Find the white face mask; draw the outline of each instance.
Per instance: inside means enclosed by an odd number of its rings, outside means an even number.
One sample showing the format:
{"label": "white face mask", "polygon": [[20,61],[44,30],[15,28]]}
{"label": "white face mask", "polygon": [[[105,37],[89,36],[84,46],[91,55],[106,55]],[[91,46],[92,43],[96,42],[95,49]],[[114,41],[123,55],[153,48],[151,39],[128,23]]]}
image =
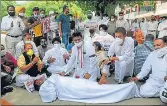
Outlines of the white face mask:
{"label": "white face mask", "polygon": [[103,36],[107,35],[107,32],[101,31],[100,30],[100,35]]}
{"label": "white face mask", "polygon": [[19,16],[24,16],[24,13],[19,13]]}
{"label": "white face mask", "polygon": [[123,18],[123,16],[119,16],[119,19],[122,20]]}
{"label": "white face mask", "polygon": [[123,39],[117,38],[115,39],[116,45],[121,45],[123,43]]}
{"label": "white face mask", "polygon": [[55,16],[51,16],[50,19],[51,21],[55,21]]}
{"label": "white face mask", "polygon": [[83,41],[82,41],[78,43],[74,43],[77,47],[81,47],[83,45]]}
{"label": "white face mask", "polygon": [[114,21],[114,19],[111,19],[111,21]]}
{"label": "white face mask", "polygon": [[61,47],[61,44],[54,44],[54,48],[56,49]]}
{"label": "white face mask", "polygon": [[28,40],[24,42],[26,43],[24,44],[26,44],[30,43],[30,45],[32,41]]}
{"label": "white face mask", "polygon": [[5,56],[6,52],[5,50],[1,50],[1,57],[4,56]]}

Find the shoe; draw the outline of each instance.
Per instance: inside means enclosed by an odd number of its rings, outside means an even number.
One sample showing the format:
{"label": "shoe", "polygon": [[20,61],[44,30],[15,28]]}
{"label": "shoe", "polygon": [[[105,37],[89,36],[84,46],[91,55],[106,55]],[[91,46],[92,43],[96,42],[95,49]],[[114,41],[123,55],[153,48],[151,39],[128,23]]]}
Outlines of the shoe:
{"label": "shoe", "polygon": [[117,83],[119,84],[123,84],[123,81],[122,80]]}
{"label": "shoe", "polygon": [[120,80],[117,79],[113,79],[117,82]]}

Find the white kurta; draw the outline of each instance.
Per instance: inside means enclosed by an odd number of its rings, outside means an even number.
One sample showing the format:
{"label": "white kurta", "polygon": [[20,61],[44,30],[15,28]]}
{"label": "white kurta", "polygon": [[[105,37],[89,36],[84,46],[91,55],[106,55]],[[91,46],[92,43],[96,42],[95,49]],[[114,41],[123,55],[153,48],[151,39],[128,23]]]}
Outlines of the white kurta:
{"label": "white kurta", "polygon": [[161,37],[167,36],[167,30],[164,30],[164,28],[167,28],[167,20],[164,20],[166,21],[161,22],[158,27],[159,34],[158,38],[163,38]]}
{"label": "white kurta", "polygon": [[[43,59],[43,61],[45,65],[49,65],[48,69],[47,70],[51,73],[59,73],[64,71],[66,69],[64,68],[66,64],[65,61],[65,59],[63,57],[64,54],[68,54],[68,51],[65,49],[61,47],[57,47],[59,48],[53,48],[49,50],[45,53],[45,55]],[[46,62],[51,58],[51,57],[56,59],[55,62],[49,64],[49,63]]]}
{"label": "white kurta", "polygon": [[160,99],[163,101],[161,102],[167,103],[167,80],[164,85],[164,86],[160,92]]}
{"label": "white kurta", "polygon": [[89,38],[89,40],[85,41],[84,42],[83,48],[84,46],[83,55],[83,66],[84,67],[80,68],[80,64],[81,60],[79,59],[77,46],[75,44],[72,49],[72,53],[70,58],[67,64],[66,71],[67,72],[71,70],[71,66],[73,66],[74,64],[75,70],[73,78],[74,77],[80,76],[78,77],[83,78],[84,74],[88,73],[92,76],[88,79],[91,80],[95,81],[97,78],[98,72],[100,72],[98,68],[98,61],[96,56],[92,56],[95,55],[95,49],[92,44],[92,42]]}
{"label": "white kurta", "polygon": [[65,77],[54,74],[44,82],[40,88],[39,93],[43,102],[52,102],[56,100],[57,98],[60,100],[72,101],[76,102],[93,103],[113,103],[118,102],[123,100],[132,98],[136,97],[140,97],[139,94],[138,89],[135,83],[133,82],[125,84],[110,84],[99,85],[97,82],[91,81],[84,79],[77,79],[69,77]]}
{"label": "white kurta", "polygon": [[123,27],[127,30],[129,30],[130,27],[128,22],[125,20],[117,20],[116,23],[116,28],[119,27]]}
{"label": "white kurta", "polygon": [[167,67],[166,58],[167,60],[167,55],[162,58],[162,57],[160,58],[158,57],[160,53],[160,49],[159,51],[155,51],[151,52],[149,56],[147,58],[144,64],[143,65],[143,66],[140,73],[137,76],[137,78],[141,79],[145,77],[151,70],[152,72],[149,77],[149,78],[146,82],[145,84],[140,87],[140,92],[141,96],[146,97],[159,97],[159,93],[165,83],[164,78],[166,75]]}
{"label": "white kurta", "polygon": [[131,27],[131,31],[135,31],[135,27],[139,28],[139,23],[132,23]]}
{"label": "white kurta", "polygon": [[103,45],[101,46],[104,47],[105,50],[109,50],[110,46],[113,42],[115,40],[113,36],[108,34],[107,32],[107,35],[103,36],[102,35],[98,36],[95,36],[92,40],[93,42],[97,41],[101,43],[99,44]]}
{"label": "white kurta", "polygon": [[113,42],[108,52],[108,56],[113,56],[115,52],[116,56],[117,57],[119,58],[119,61],[115,61],[115,79],[121,81],[123,80],[124,76],[128,76],[128,75],[132,76],[133,72],[134,64],[134,40],[130,37],[126,37],[124,42],[121,48],[120,46],[119,46],[115,43],[117,42]]}
{"label": "white kurta", "polygon": [[146,22],[141,22],[140,25],[140,27],[145,37],[147,35],[148,31],[148,23]]}

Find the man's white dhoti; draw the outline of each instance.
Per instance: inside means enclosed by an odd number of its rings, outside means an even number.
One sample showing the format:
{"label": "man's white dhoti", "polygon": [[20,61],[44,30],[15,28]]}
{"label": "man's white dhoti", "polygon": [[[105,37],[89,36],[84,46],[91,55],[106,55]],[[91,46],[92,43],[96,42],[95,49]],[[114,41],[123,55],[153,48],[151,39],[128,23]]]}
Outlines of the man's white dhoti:
{"label": "man's white dhoti", "polygon": [[77,79],[70,77],[66,77],[60,76],[56,74],[54,74],[44,82],[40,88],[39,93],[43,102],[50,102],[54,101],[58,97],[59,100],[63,100],[79,102],[90,103],[113,103],[118,102],[123,100],[132,98],[136,97],[140,97],[138,89],[135,83],[133,82],[125,84],[117,84],[109,85],[111,84],[100,85],[96,82],[84,79]]}

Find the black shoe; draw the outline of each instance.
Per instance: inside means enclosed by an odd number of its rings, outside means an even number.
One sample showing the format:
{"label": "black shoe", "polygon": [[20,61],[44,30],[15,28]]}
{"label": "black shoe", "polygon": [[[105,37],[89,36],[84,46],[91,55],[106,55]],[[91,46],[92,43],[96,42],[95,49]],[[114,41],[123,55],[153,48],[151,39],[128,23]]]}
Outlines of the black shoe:
{"label": "black shoe", "polygon": [[7,93],[12,92],[14,88],[11,86],[7,86],[3,88],[1,94],[4,95]]}

